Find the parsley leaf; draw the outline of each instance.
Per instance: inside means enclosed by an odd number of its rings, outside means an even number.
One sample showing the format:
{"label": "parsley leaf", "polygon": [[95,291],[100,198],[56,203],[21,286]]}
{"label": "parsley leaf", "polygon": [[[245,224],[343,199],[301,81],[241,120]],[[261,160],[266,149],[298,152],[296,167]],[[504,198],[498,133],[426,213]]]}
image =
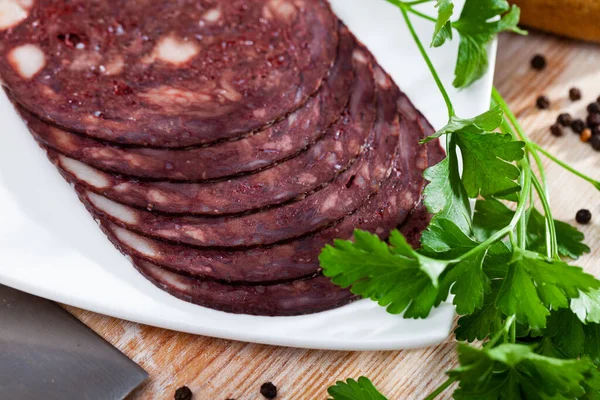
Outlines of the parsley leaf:
{"label": "parsley leaf", "polygon": [[579,297],[571,300],[571,309],[579,318],[584,323],[600,323],[600,290],[592,290],[580,293]]}
{"label": "parsley leaf", "polygon": [[579,358],[586,357],[591,359],[596,365],[600,365],[600,324],[592,323],[583,323],[571,310],[565,309],[564,310],[554,311],[548,320],[548,325],[541,345],[536,350],[539,354],[561,358]]}
{"label": "parsley leaf", "polygon": [[[483,305],[484,293],[489,290],[489,280],[483,271],[483,263],[488,250],[477,253],[444,271],[440,278],[440,288],[437,301],[438,305],[447,298],[450,291],[455,295],[453,302],[456,306],[457,312],[462,315],[471,313]],[[467,252],[477,246],[478,244],[462,232],[452,221],[445,219],[438,219],[423,233],[422,242],[424,250],[430,254],[435,254],[434,258],[451,259]]]}
{"label": "parsley leaf", "polygon": [[426,254],[432,255],[436,258],[453,258],[465,253],[478,245],[478,243],[466,235],[453,221],[443,218],[438,218],[434,224],[431,224],[427,230],[423,232],[421,242]]}
{"label": "parsley leaf", "polygon": [[586,360],[562,360],[543,356],[535,353],[532,347],[519,344],[504,344],[494,348],[480,350],[464,344],[459,344],[458,351],[461,366],[448,374],[459,381],[459,387],[453,397],[458,400],[467,399],[489,400],[504,399],[523,399],[576,398],[586,394],[582,383],[591,375],[594,368],[592,364]]}
{"label": "parsley leaf", "polygon": [[[488,69],[489,65],[487,46],[497,34],[503,31],[513,31],[522,34],[526,33],[517,27],[520,15],[520,9],[514,5],[511,9],[507,1],[503,0],[467,0],[458,21],[451,24],[460,33],[460,42],[454,82],[454,86],[458,88],[467,87],[484,75]],[[499,20],[494,18],[502,16]]]}
{"label": "parsley leaf", "polygon": [[484,305],[484,294],[490,290],[490,281],[483,271],[483,263],[488,251],[481,251],[452,267],[443,277],[438,299],[445,300],[448,296],[448,291],[455,295],[452,303],[456,306],[456,310],[459,315],[467,315],[472,313]]}
{"label": "parsley leaf", "polygon": [[[586,253],[588,253],[592,250],[583,242],[585,235],[576,228],[569,224],[561,221],[556,220],[554,221],[556,232],[556,236],[558,244],[558,251],[561,256],[569,257],[573,259],[577,259]],[[545,238],[546,234],[546,218],[538,211],[534,208],[529,215],[527,232],[528,238],[528,248],[539,253],[546,254],[547,243]]]}
{"label": "parsley leaf", "polygon": [[375,235],[357,229],[355,233],[355,242],[336,240],[334,246],[326,246],[319,258],[325,276],[330,277],[333,283],[344,288],[351,287],[352,292],[365,298],[369,298],[387,308],[388,312],[394,314],[404,313],[405,318],[424,318],[428,316],[437,296],[438,277],[448,264],[426,257],[414,251],[398,231],[393,231],[389,240],[389,246]]}
{"label": "parsley leaf", "polygon": [[471,208],[469,200],[461,180],[457,164],[454,158],[448,157],[438,164],[427,169],[423,176],[430,182],[424,190],[424,202],[429,212],[439,218],[444,218],[452,221],[464,232],[471,232]]}
{"label": "parsley leaf", "polygon": [[521,250],[516,250],[509,266],[508,274],[504,280],[497,301],[497,305],[505,315],[516,315],[518,321],[533,328],[544,328],[551,309],[569,308],[569,298],[575,298],[579,296],[579,291],[586,291],[600,287],[600,283],[592,276],[587,274],[579,267],[570,266],[562,261],[544,259],[539,254]]}
{"label": "parsley leaf", "polygon": [[495,133],[481,134],[473,133],[469,131],[462,131],[456,136],[457,143],[461,150],[463,159],[463,183],[469,197],[475,198],[480,195],[484,197],[518,192],[521,188],[515,181],[520,175],[519,169],[509,162],[521,160],[524,156],[524,142],[513,141],[512,135]]}
{"label": "parsley leaf", "polygon": [[473,219],[473,231],[475,236],[478,240],[483,241],[494,235],[498,231],[509,225],[514,216],[514,211],[509,208],[501,202],[495,199],[491,198],[484,200],[477,200],[475,207],[475,211]]}
{"label": "parsley leaf", "polygon": [[427,143],[440,137],[447,134],[460,132],[461,131],[467,131],[475,133],[491,132],[500,126],[503,121],[503,113],[499,106],[489,110],[484,113],[469,119],[462,119],[452,115],[448,124],[434,134],[422,140],[421,143]]}
{"label": "parsley leaf", "polygon": [[[481,241],[485,240],[501,229],[508,225],[514,216],[514,212],[498,200],[494,199],[487,199],[485,200],[478,200],[475,207],[475,211],[473,223],[473,230],[476,238]],[[584,254],[590,252],[590,248],[583,242],[585,238],[584,234],[570,224],[555,219],[556,234],[558,245],[558,250],[560,255],[574,259],[578,258]],[[527,249],[546,255],[546,240],[545,217],[538,211],[535,209],[528,211],[527,240]]]}
{"label": "parsley leaf", "polygon": [[433,37],[431,44],[431,47],[441,47],[447,40],[451,40],[453,35],[450,19],[454,12],[454,5],[451,0],[437,0],[436,7],[438,10],[438,16]]}
{"label": "parsley leaf", "polygon": [[553,345],[555,349],[565,355],[561,358],[578,358],[584,353],[586,337],[584,326],[575,314],[568,309],[561,309],[563,310],[554,311],[548,319],[548,324],[545,335]]}
{"label": "parsley leaf", "polygon": [[488,337],[490,333],[499,331],[502,327],[505,317],[495,303],[501,286],[502,281],[496,280],[491,282],[491,291],[485,295],[484,302],[481,308],[470,314],[462,317],[458,321],[458,325],[455,331],[456,338],[461,341],[467,341],[472,342],[475,340],[482,340]]}
{"label": "parsley leaf", "polygon": [[375,387],[369,379],[365,377],[360,377],[357,381],[353,379],[349,379],[345,382],[339,381],[333,386],[328,389],[328,394],[332,397],[328,400],[387,400]]}

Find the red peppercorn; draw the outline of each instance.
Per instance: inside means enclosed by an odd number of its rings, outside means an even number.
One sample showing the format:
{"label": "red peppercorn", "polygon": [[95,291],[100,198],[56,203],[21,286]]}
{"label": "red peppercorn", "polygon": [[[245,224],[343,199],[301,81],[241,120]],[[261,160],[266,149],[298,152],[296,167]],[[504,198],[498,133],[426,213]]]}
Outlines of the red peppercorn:
{"label": "red peppercorn", "polygon": [[580,140],[585,143],[591,140],[592,134],[591,130],[589,128],[585,128],[580,135]]}

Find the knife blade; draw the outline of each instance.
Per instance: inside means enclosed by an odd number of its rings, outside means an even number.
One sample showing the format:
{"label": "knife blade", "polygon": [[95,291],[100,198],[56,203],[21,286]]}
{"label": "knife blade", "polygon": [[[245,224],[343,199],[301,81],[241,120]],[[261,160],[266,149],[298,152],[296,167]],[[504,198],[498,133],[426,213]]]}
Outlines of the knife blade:
{"label": "knife blade", "polygon": [[0,284],[0,399],[95,400],[112,400],[123,399],[148,377],[148,373],[56,303],[4,286]]}

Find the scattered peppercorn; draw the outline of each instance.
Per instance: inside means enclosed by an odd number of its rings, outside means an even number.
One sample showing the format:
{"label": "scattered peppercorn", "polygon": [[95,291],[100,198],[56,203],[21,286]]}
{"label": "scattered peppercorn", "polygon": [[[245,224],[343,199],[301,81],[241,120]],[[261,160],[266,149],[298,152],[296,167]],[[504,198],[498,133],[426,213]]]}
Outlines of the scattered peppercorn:
{"label": "scattered peppercorn", "polygon": [[588,224],[591,220],[592,219],[592,215],[590,211],[586,209],[582,209],[577,212],[576,217],[576,221],[581,224]]}
{"label": "scattered peppercorn", "polygon": [[261,386],[260,391],[263,396],[268,399],[273,399],[277,397],[277,388],[273,383],[269,382],[268,382],[266,383],[265,383]]}
{"label": "scattered peppercorn", "polygon": [[555,123],[557,124],[552,125],[550,129],[553,136],[560,137],[564,135],[564,129],[561,124]]}
{"label": "scattered peppercorn", "polygon": [[600,113],[600,104],[597,102],[593,102],[588,105],[587,109],[589,113],[597,114]]}
{"label": "scattered peppercorn", "polygon": [[582,96],[582,93],[580,89],[576,88],[571,88],[569,92],[569,97],[571,101],[576,101],[581,100]]}
{"label": "scattered peppercorn", "polygon": [[571,125],[572,130],[576,133],[579,134],[585,129],[585,123],[584,121],[580,119],[577,119],[573,121]]}
{"label": "scattered peppercorn", "polygon": [[597,151],[600,151],[600,135],[595,135],[591,138],[590,142],[593,149]]}
{"label": "scattered peppercorn", "polygon": [[542,55],[541,54],[537,54],[532,58],[531,63],[531,67],[536,70],[540,71],[546,68],[547,64],[546,58]]}
{"label": "scattered peppercorn", "polygon": [[536,101],[536,106],[540,109],[548,109],[550,106],[550,102],[549,97],[541,95],[543,96],[539,96]]}
{"label": "scattered peppercorn", "polygon": [[589,114],[587,118],[587,123],[588,127],[592,128],[596,127],[600,125],[600,114]]}
{"label": "scattered peppercorn", "polygon": [[191,390],[187,386],[183,386],[176,390],[174,398],[176,399],[174,400],[191,400],[193,396],[193,394]]}
{"label": "scattered peppercorn", "polygon": [[571,125],[572,121],[572,116],[568,113],[563,113],[559,115],[557,119],[557,122],[564,127],[568,127]]}
{"label": "scattered peppercorn", "polygon": [[580,140],[583,142],[589,142],[592,137],[592,131],[588,128],[587,128],[583,130],[580,136]]}
{"label": "scattered peppercorn", "polygon": [[595,126],[597,127],[592,128],[592,135],[597,136],[595,135],[600,135],[600,126]]}

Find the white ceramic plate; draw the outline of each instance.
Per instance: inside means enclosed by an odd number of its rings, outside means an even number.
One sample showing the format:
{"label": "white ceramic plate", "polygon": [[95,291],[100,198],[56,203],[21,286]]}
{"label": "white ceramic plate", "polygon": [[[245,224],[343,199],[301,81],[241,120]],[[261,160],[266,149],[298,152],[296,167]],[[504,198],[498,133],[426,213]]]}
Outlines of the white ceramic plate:
{"label": "white ceramic plate", "polygon": [[[434,311],[428,320],[405,320],[401,317],[390,315],[370,301],[361,301],[339,309],[309,316],[272,318],[228,314],[185,303],[158,289],[137,273],[125,258],[112,246],[80,203],[71,187],[65,182],[39,149],[3,93],[0,97],[0,283],[60,302],[112,316],[145,324],[203,335],[251,342],[309,348],[357,350],[388,350],[432,345],[444,340],[449,334],[454,314],[453,307],[447,304]],[[446,122],[445,108],[441,97],[397,10],[383,0],[332,0],[333,7],[352,30],[373,52],[398,83],[437,128]],[[459,115],[470,116],[488,109],[492,79],[491,71],[488,76],[469,89],[459,92],[450,90]],[[430,52],[444,82],[451,89],[457,43],[456,39],[452,44]],[[416,26],[425,43],[429,42],[433,24],[415,19]],[[433,7],[423,8],[434,16]]]}

